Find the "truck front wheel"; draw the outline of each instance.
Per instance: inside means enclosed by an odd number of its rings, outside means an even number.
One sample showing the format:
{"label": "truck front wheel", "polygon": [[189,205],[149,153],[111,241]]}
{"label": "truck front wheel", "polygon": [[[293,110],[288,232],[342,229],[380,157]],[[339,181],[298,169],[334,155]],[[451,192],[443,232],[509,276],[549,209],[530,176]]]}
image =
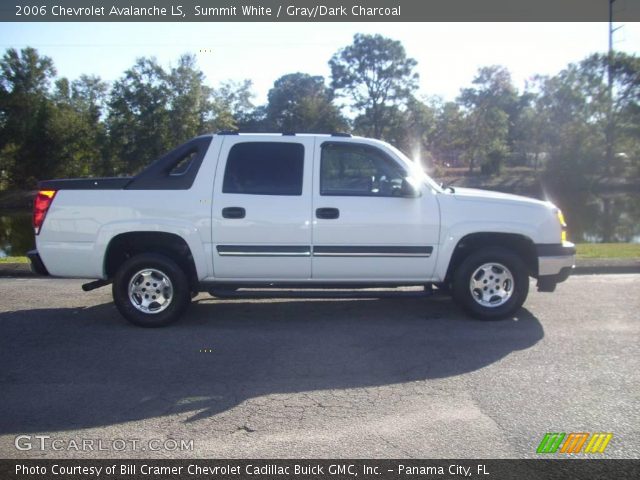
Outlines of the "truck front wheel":
{"label": "truck front wheel", "polygon": [[180,317],[190,302],[190,289],[185,273],[173,260],[163,255],[155,254],[141,254],[130,258],[121,265],[116,274],[113,283],[112,291],[115,304],[122,315],[135,325],[146,327],[158,327],[167,325]]}
{"label": "truck front wheel", "polygon": [[504,248],[488,247],[472,253],[463,260],[454,273],[453,278],[453,298],[459,304],[472,316],[481,319],[498,319],[510,316],[520,308],[528,296],[529,281],[527,268],[519,256]]}

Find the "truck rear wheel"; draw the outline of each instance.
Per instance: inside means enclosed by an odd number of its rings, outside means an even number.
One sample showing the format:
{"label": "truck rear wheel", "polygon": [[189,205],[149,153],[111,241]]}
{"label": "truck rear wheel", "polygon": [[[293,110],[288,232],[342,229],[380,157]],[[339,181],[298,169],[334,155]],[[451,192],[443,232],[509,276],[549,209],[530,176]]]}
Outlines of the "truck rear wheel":
{"label": "truck rear wheel", "polygon": [[139,254],[125,261],[117,271],[113,283],[112,292],[115,304],[122,315],[135,325],[146,327],[159,327],[167,325],[178,319],[189,304],[191,298],[189,285],[185,273],[173,260],[163,255],[155,254]]}
{"label": "truck rear wheel", "polygon": [[460,305],[473,317],[481,319],[498,319],[510,316],[520,308],[528,296],[529,281],[527,268],[519,256],[504,248],[490,247],[474,252],[464,259],[453,274],[453,299]]}

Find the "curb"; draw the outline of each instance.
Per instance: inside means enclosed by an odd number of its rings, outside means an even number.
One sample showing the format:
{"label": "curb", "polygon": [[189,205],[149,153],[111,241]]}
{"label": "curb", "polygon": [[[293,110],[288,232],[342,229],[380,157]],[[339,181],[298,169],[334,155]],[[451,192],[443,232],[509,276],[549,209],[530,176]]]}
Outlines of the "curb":
{"label": "curb", "polygon": [[611,258],[607,259],[593,258],[583,258],[581,259],[577,259],[573,274],[579,275],[600,274],[613,274],[636,273],[640,273],[640,258]]}
{"label": "curb", "polygon": [[582,266],[576,265],[571,275],[585,275],[608,274],[633,274],[640,273],[640,265],[624,265]]}
{"label": "curb", "polygon": [[31,271],[30,267],[30,263],[4,263],[0,265],[0,277],[35,277],[36,275]]}
{"label": "curb", "polygon": [[[578,259],[571,275],[617,274],[633,274],[640,273],[640,259],[636,258],[615,258],[611,259]],[[38,277],[30,269],[30,263],[6,263],[0,265],[0,278],[21,278]]]}

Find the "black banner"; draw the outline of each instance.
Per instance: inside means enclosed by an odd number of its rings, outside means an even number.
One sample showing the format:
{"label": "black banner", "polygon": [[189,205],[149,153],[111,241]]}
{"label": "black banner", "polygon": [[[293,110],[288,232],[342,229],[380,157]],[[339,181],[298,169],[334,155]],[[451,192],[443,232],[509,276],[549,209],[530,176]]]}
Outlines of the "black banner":
{"label": "black banner", "polygon": [[[15,0],[0,3],[0,21],[7,22],[198,22],[376,22],[492,21],[608,21],[610,0],[382,0],[230,0],[213,2],[208,0]],[[629,22],[640,21],[640,2],[636,0],[615,0],[612,5],[616,22]]]}
{"label": "black banner", "polygon": [[4,480],[22,479],[63,480],[109,479],[120,480],[146,479],[151,480],[189,479],[194,480],[217,479],[287,480],[294,479],[376,479],[380,480],[417,479],[512,479],[590,479],[640,479],[640,460],[592,460],[559,459],[499,460],[486,459],[470,460],[272,460],[67,460],[0,460],[0,477]]}

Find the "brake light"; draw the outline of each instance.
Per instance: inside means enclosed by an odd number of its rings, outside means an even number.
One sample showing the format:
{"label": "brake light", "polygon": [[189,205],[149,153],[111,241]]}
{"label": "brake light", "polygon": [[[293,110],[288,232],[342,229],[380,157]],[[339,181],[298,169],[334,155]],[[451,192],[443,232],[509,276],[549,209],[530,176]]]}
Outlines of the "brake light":
{"label": "brake light", "polygon": [[56,190],[40,190],[37,195],[34,202],[33,219],[33,225],[36,236],[39,234],[47,212],[51,204],[56,193]]}

